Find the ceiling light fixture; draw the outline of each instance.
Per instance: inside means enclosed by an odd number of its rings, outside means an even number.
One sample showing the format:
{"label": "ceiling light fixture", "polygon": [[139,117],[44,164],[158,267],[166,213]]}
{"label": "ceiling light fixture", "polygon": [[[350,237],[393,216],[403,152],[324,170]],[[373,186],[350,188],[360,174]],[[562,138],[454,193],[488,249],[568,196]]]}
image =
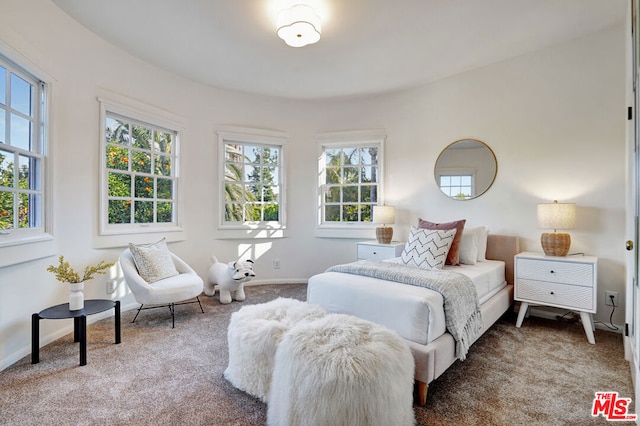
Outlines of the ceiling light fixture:
{"label": "ceiling light fixture", "polygon": [[287,45],[294,47],[301,47],[318,42],[321,34],[321,19],[314,9],[307,5],[301,4],[297,4],[288,9],[282,10],[279,14],[277,20],[277,33],[280,38],[284,40]]}

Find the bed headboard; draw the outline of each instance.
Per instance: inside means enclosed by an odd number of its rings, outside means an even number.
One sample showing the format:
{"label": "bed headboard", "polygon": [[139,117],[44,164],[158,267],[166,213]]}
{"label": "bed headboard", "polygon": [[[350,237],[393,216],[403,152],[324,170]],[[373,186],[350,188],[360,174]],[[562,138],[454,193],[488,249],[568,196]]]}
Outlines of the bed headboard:
{"label": "bed headboard", "polygon": [[515,236],[488,234],[486,258],[492,260],[500,260],[506,262],[505,271],[506,279],[509,284],[513,284],[514,280],[514,256],[520,252],[519,243],[519,237]]}

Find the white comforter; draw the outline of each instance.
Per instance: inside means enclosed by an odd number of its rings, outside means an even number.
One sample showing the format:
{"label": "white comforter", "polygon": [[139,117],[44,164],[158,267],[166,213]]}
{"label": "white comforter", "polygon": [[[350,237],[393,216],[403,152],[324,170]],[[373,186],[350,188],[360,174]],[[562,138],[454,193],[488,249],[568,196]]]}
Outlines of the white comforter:
{"label": "white comforter", "polygon": [[456,355],[458,359],[464,360],[470,346],[480,335],[483,327],[482,318],[476,289],[470,278],[458,272],[438,269],[431,269],[427,270],[402,264],[369,260],[362,260],[329,268],[326,272],[338,272],[381,279],[424,288],[438,292],[443,296],[446,327],[456,342]]}
{"label": "white comforter", "polygon": [[[446,330],[442,296],[438,293],[428,289],[372,278],[336,272],[326,272],[314,276],[309,279],[307,294],[307,301],[321,306],[331,312],[347,313],[387,326],[406,339],[425,345],[442,335]],[[476,287],[481,304],[505,286],[504,263],[499,261],[487,261],[472,265],[446,267],[469,276]]]}

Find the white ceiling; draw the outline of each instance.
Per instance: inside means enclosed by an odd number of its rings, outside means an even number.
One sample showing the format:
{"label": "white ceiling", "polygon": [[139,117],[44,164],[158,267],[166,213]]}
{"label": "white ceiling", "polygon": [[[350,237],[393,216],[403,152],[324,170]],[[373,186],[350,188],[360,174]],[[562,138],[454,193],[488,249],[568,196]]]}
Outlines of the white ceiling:
{"label": "white ceiling", "polygon": [[51,0],[76,20],[109,42],[148,62],[186,77],[212,86],[278,97],[308,99],[367,95],[410,88],[589,34],[624,22],[628,0],[306,0],[317,8],[323,17],[321,40],[316,44],[300,48],[288,47],[275,33],[275,19],[281,5],[301,2],[292,0]]}

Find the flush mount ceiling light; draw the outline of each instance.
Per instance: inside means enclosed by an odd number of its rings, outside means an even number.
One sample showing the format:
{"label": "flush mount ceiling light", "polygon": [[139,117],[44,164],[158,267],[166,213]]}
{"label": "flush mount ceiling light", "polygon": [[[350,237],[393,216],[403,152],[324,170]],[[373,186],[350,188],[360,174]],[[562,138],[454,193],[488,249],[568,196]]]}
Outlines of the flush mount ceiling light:
{"label": "flush mount ceiling light", "polygon": [[294,47],[301,47],[318,42],[321,34],[321,19],[314,9],[307,5],[299,4],[288,9],[282,10],[279,14],[277,20],[277,35],[284,40],[287,45]]}

